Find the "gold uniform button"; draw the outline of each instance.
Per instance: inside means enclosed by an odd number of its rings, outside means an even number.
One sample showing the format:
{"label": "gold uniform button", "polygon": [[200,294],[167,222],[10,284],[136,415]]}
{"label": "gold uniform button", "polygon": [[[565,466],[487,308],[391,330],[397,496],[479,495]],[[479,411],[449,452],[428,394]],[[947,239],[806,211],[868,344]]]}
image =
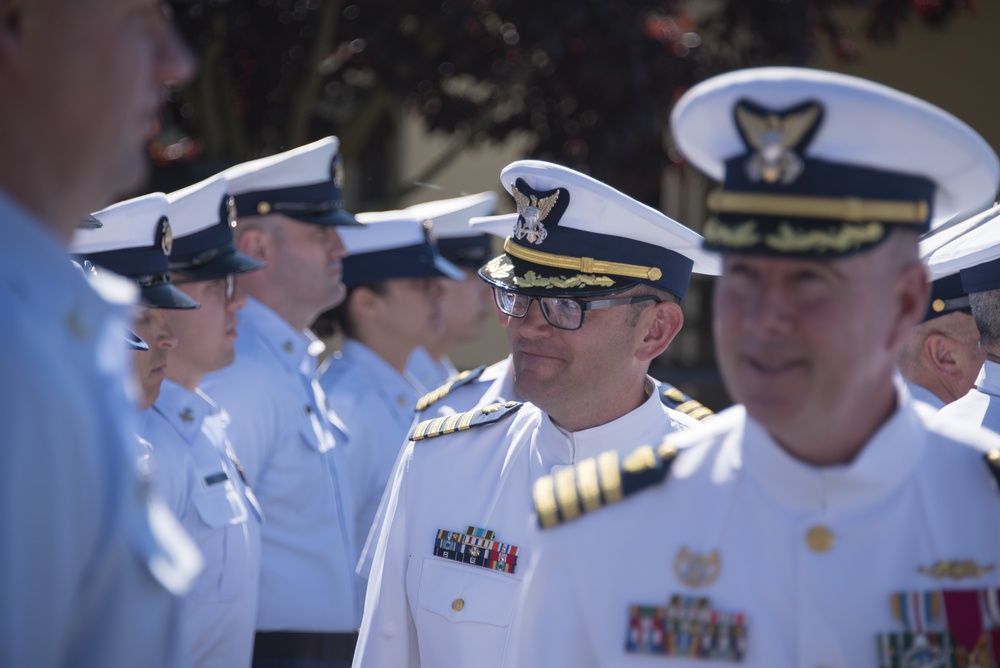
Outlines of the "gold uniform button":
{"label": "gold uniform button", "polygon": [[817,525],[810,528],[806,535],[806,541],[810,550],[819,553],[825,553],[833,548],[835,541],[835,537],[832,531],[826,527],[821,525]]}
{"label": "gold uniform button", "polygon": [[464,607],[465,603],[462,598],[458,598],[453,601],[451,606],[453,610],[457,612],[461,611]]}

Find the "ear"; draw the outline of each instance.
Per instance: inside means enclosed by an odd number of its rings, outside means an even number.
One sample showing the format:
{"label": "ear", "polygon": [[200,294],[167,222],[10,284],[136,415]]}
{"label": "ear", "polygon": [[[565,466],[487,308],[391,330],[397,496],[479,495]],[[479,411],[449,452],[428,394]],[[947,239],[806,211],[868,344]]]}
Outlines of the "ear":
{"label": "ear", "polygon": [[246,227],[240,234],[237,244],[239,251],[253,258],[267,263],[273,253],[273,239],[271,234],[265,230],[259,227]]}
{"label": "ear", "polygon": [[359,286],[352,292],[347,305],[350,313],[354,316],[363,318],[368,321],[377,316],[382,306],[382,302],[377,294],[366,286]]}
{"label": "ear", "polygon": [[955,353],[954,347],[956,343],[952,338],[940,332],[933,332],[925,338],[923,347],[925,356],[939,376],[944,376],[955,379],[961,375],[958,366],[958,359]]}
{"label": "ear", "polygon": [[683,326],[684,316],[679,304],[672,302],[659,302],[641,313],[636,329],[637,333],[642,335],[636,350],[636,357],[639,361],[648,362],[663,353]]}
{"label": "ear", "polygon": [[921,322],[926,311],[930,295],[930,285],[928,280],[927,271],[922,262],[914,261],[905,266],[896,276],[897,288],[896,292],[897,316],[890,331],[889,346],[891,350],[898,351],[899,347],[912,328]]}

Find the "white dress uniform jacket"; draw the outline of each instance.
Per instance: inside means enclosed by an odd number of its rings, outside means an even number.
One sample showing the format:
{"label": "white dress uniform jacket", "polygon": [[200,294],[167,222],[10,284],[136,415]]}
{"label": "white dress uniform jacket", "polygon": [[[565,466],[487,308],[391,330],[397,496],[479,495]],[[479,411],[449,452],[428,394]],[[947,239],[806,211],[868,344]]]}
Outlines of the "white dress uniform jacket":
{"label": "white dress uniform jacket", "polygon": [[[616,421],[591,429],[569,434],[555,425],[544,413],[528,403],[502,422],[408,444],[390,493],[383,532],[380,536],[369,584],[364,621],[354,663],[355,667],[475,665],[479,668],[502,665],[517,601],[522,591],[525,559],[532,554],[537,531],[531,523],[532,487],[536,478],[612,447],[626,449],[698,423],[663,406],[654,390],[641,406]],[[465,534],[472,530],[491,537],[516,553],[516,562],[508,571],[470,564],[434,555],[440,531]]]}
{"label": "white dress uniform jacket", "polygon": [[192,392],[168,379],[163,381],[158,399],[154,405],[140,414],[139,434],[151,443],[155,485],[203,554],[206,566],[185,599],[184,640],[186,660],[190,666],[224,668],[250,665],[255,629],[261,545],[260,534],[261,515],[252,491],[243,483],[227,433],[228,415],[201,392]]}
{"label": "white dress uniform jacket", "polygon": [[308,333],[297,331],[270,309],[250,297],[247,306],[240,311],[235,363],[204,378],[201,388],[232,416],[228,434],[267,519],[262,528],[262,549],[257,631],[352,632],[359,627],[361,603],[355,572],[354,515],[341,433],[336,436],[327,414],[325,398],[316,377],[318,341]]}
{"label": "white dress uniform jacket", "polygon": [[1000,364],[990,360],[986,360],[975,382],[975,387],[964,396],[953,402],[940,411],[941,418],[969,425],[981,426],[995,432],[1000,433]]}
{"label": "white dress uniform jacket", "polygon": [[0,465],[0,666],[181,666],[180,598],[198,570],[187,570],[172,551],[178,539],[196,563],[198,555],[163,504],[151,500],[136,471],[138,450],[133,433],[135,409],[125,396],[126,360],[123,334],[127,325],[127,309],[104,302],[71,263],[64,248],[38,224],[0,193],[0,214],[5,237],[0,247],[0,312],[4,313],[0,336],[0,424],[3,430]]}
{"label": "white dress uniform jacket", "polygon": [[[729,631],[719,634],[727,652],[740,651],[743,665],[773,668],[836,668],[907,665],[900,651],[897,664],[879,655],[893,644],[881,635],[943,631],[947,618],[979,611],[978,593],[1000,586],[1000,494],[981,453],[969,445],[997,441],[990,433],[946,423],[904,395],[897,410],[849,465],[817,468],[793,459],[738,405],[674,441],[680,450],[666,479],[592,514],[542,532],[522,603],[510,666],[521,668],[556,666],[651,666],[651,656],[626,652],[626,643],[679,647],[697,656],[699,640],[692,629],[725,624]],[[658,632],[651,624],[652,613],[641,622],[633,606],[657,607],[672,615]],[[664,666],[705,666],[706,658],[658,657]]]}
{"label": "white dress uniform jacket", "polygon": [[416,400],[426,391],[409,374],[403,375],[365,345],[353,339],[347,339],[341,350],[330,357],[320,379],[330,410],[342,420],[347,431],[348,441],[344,449],[352,486],[357,531],[355,544],[360,549],[364,545],[384,491],[412,423]]}

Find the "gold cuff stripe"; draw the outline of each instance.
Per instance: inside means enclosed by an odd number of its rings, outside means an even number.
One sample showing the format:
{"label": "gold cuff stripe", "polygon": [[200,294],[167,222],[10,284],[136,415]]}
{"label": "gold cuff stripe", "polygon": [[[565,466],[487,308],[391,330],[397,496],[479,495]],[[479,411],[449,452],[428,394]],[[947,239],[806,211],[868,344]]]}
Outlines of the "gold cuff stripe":
{"label": "gold cuff stripe", "polygon": [[930,211],[926,201],[906,202],[878,200],[865,200],[858,198],[832,198],[791,195],[777,195],[725,192],[717,190],[709,195],[707,203],[710,211],[722,213],[737,213],[751,215],[784,216],[797,216],[832,219],[853,222],[870,222],[921,224],[926,223]]}
{"label": "gold cuff stripe", "polygon": [[664,273],[658,268],[605,261],[587,257],[575,257],[548,253],[523,247],[515,243],[509,236],[505,241],[504,246],[505,252],[514,257],[533,263],[555,268],[592,274],[601,273],[612,274],[631,278],[651,280],[655,281],[660,279]]}

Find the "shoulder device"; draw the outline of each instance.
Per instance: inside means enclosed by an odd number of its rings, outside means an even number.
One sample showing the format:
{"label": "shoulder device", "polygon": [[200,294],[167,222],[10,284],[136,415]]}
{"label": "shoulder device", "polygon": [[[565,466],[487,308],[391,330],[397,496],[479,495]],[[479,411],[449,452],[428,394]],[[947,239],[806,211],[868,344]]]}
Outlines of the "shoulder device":
{"label": "shoulder device", "polygon": [[474,369],[461,372],[456,377],[421,397],[417,402],[414,409],[418,413],[423,411],[438,401],[447,396],[453,390],[476,381],[484,371],[487,366],[483,365]]}
{"label": "shoulder device", "polygon": [[665,382],[660,384],[660,397],[663,404],[669,408],[680,412],[700,421],[713,417],[715,415],[713,411],[702,404],[698,401],[685,394],[675,387]]}
{"label": "shoulder device", "polygon": [[615,503],[628,496],[664,481],[678,453],[678,449],[665,440],[658,448],[646,445],[635,450],[619,462],[619,453],[613,450],[604,452],[597,457],[584,460],[572,467],[560,470],[536,481],[533,492],[535,508],[541,528],[546,529],[574,520],[581,515]]}
{"label": "shoulder device", "polygon": [[493,404],[462,413],[432,419],[421,422],[415,426],[409,435],[407,440],[418,441],[472,428],[496,423],[518,411],[523,404],[518,402],[510,401],[504,403]]}

